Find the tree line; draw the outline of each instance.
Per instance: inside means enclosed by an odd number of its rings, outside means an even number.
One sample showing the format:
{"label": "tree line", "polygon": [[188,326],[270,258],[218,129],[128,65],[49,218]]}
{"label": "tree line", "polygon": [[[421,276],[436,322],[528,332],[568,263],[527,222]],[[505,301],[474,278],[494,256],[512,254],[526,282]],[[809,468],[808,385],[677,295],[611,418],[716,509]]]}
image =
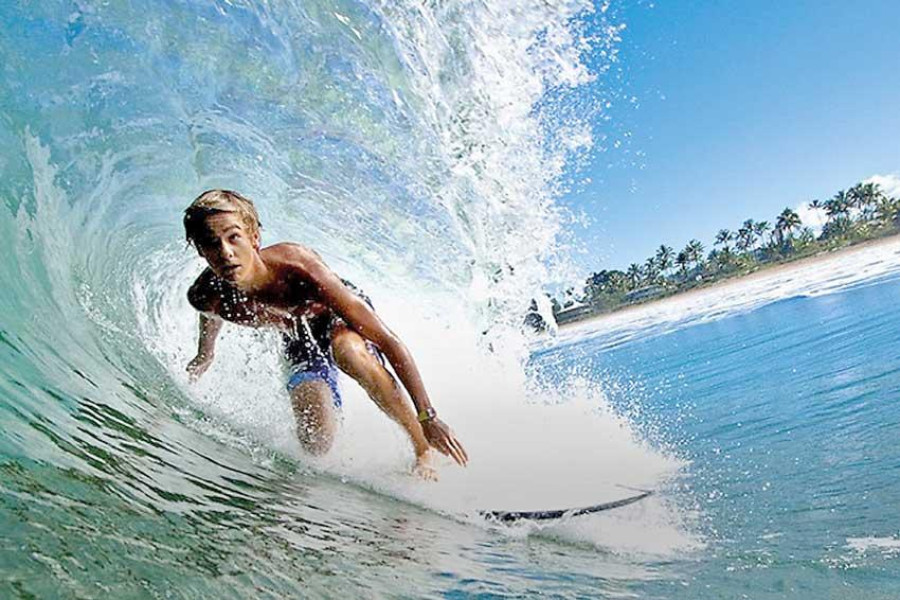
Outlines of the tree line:
{"label": "tree line", "polygon": [[625,270],[611,269],[593,273],[586,279],[582,290],[568,289],[562,299],[552,298],[551,302],[559,320],[572,319],[671,294],[726,278],[748,273],[768,264],[784,262],[865,240],[897,233],[900,228],[900,199],[886,195],[877,183],[859,183],[846,190],[841,190],[827,200],[815,199],[808,203],[808,209],[825,221],[818,236],[812,227],[803,224],[797,211],[786,207],[772,222],[747,219],[735,230],[719,229],[709,252],[701,241],[693,238],[679,251],[663,243],[642,263],[632,263]]}

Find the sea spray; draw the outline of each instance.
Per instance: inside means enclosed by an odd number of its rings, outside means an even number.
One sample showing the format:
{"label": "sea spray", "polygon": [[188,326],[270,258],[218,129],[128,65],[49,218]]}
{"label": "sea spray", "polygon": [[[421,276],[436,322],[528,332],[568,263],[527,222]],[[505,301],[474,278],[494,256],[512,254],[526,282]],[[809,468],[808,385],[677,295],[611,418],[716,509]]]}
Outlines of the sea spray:
{"label": "sea spray", "polygon": [[[8,455],[42,462],[43,468],[21,461],[14,485],[23,494],[32,478],[43,479],[59,497],[107,509],[110,528],[127,528],[129,512],[189,515],[202,520],[237,511],[236,524],[266,513],[268,493],[248,491],[284,463],[307,466],[453,515],[515,502],[580,502],[618,483],[651,485],[677,472],[681,463],[653,449],[588,385],[537,391],[522,368],[529,349],[520,331],[523,313],[566,263],[559,246],[564,216],[555,203],[567,164],[591,148],[592,99],[567,102],[567,95],[594,82],[581,57],[593,48],[613,47],[618,30],[613,22],[586,30],[585,19],[602,24],[606,16],[580,1],[549,7],[525,2],[416,4],[283,2],[76,4],[0,8],[4,32],[0,47],[6,69],[0,93],[2,139],[10,141],[2,169],[3,229],[17,240],[1,271],[9,276],[3,322],[4,384],[10,414]],[[289,239],[316,248],[333,268],[370,294],[381,316],[411,348],[440,414],[459,434],[474,459],[469,470],[441,465],[442,483],[426,487],[407,476],[411,455],[406,441],[349,380],[343,429],[332,454],[317,462],[299,451],[274,332],[225,327],[215,364],[200,383],[189,386],[183,369],[196,347],[196,317],[184,294],[204,263],[183,241],[180,212],[199,192],[211,187],[235,188],[257,201],[266,244]],[[44,511],[43,532],[79,518],[49,500],[58,511]],[[159,532],[166,544],[203,544],[204,535],[181,542]]]}

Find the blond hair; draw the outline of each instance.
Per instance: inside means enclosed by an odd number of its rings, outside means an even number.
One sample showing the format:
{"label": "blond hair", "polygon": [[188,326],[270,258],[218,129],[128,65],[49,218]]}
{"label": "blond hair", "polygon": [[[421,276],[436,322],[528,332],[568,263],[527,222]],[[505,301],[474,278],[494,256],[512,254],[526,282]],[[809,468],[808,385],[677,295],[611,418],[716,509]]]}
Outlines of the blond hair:
{"label": "blond hair", "polygon": [[205,230],[205,221],[207,216],[218,213],[235,213],[242,221],[250,234],[259,233],[261,225],[254,203],[237,192],[221,189],[212,189],[204,192],[198,196],[184,212],[183,220],[186,240],[190,244],[197,248],[197,240]]}

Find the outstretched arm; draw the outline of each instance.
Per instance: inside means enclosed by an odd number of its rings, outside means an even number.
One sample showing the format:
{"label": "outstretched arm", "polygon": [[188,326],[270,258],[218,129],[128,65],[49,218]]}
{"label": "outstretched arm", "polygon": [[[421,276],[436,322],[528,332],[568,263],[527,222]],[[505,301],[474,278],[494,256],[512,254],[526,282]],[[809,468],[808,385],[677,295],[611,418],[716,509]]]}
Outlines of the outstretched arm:
{"label": "outstretched arm", "polygon": [[209,368],[214,358],[215,342],[222,325],[222,320],[215,315],[215,307],[216,303],[213,296],[209,290],[209,283],[212,272],[207,268],[197,279],[188,292],[188,301],[199,313],[199,330],[197,355],[189,363],[186,368],[192,382],[196,381]]}
{"label": "outstretched arm", "polygon": [[222,320],[217,317],[210,316],[201,312],[199,315],[199,334],[197,355],[189,363],[186,368],[192,381],[196,381],[209,367],[212,363],[215,353],[215,342],[222,325]]}
{"label": "outstretched arm", "polygon": [[469,460],[466,452],[449,427],[438,418],[428,396],[419,371],[409,351],[396,335],[387,328],[371,307],[349,289],[344,284],[322,261],[316,258],[303,260],[302,268],[316,286],[323,301],[342,317],[349,326],[380,349],[391,364],[410,396],[427,440],[438,450],[451,457],[462,466]]}

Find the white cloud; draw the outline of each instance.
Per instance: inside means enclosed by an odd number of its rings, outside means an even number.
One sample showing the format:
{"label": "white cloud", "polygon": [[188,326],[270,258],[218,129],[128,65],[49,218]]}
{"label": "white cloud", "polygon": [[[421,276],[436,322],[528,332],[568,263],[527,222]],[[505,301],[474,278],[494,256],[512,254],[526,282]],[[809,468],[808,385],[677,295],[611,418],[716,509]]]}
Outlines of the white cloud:
{"label": "white cloud", "polygon": [[900,175],[896,174],[887,174],[885,175],[875,175],[864,181],[864,183],[877,183],[881,188],[882,192],[891,197],[900,197]]}
{"label": "white cloud", "polygon": [[803,226],[810,226],[816,233],[818,235],[826,221],[825,211],[821,208],[817,209],[811,209],[807,203],[802,203],[795,208],[795,211],[799,216]]}
{"label": "white cloud", "polygon": [[[810,209],[807,203],[800,203],[795,209],[804,226],[808,226],[813,228],[817,235],[820,233],[823,226],[827,220],[824,209]],[[896,174],[886,174],[884,175],[874,175],[863,181],[863,183],[876,183],[887,196],[900,198],[900,175]]]}

